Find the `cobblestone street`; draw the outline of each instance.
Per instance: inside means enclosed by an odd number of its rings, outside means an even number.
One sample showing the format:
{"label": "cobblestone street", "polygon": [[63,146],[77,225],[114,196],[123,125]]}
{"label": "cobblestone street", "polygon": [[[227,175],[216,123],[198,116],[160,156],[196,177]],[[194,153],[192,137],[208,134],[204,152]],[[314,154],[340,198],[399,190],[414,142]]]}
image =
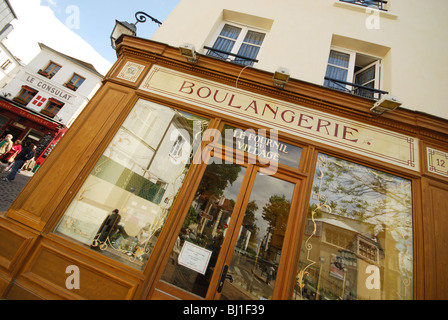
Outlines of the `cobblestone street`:
{"label": "cobblestone street", "polygon": [[[17,174],[15,180],[10,182],[0,180],[0,212],[8,211],[8,209],[34,174],[30,171],[25,171],[21,170],[21,172]],[[4,172],[0,173],[0,177],[4,177],[8,173]],[[1,163],[0,166],[4,166]]]}

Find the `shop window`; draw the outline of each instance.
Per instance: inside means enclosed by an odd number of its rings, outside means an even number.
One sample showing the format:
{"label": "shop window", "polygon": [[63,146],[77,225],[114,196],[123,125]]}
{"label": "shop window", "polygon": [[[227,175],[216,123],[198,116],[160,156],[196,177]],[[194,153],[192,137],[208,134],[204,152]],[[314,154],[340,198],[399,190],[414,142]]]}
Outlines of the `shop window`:
{"label": "shop window", "polygon": [[19,93],[13,100],[14,101],[24,106],[26,106],[34,97],[37,93],[38,91],[31,88],[27,86],[22,86],[22,88]]}
{"label": "shop window", "polygon": [[379,99],[384,92],[380,90],[381,76],[381,59],[376,57],[371,56],[352,51],[341,49],[331,49],[324,81],[324,86],[362,96],[371,99]]}
{"label": "shop window", "polygon": [[355,4],[361,6],[378,9],[381,10],[386,10],[386,8],[388,1],[382,0],[340,0],[338,1]]}
{"label": "shop window", "polygon": [[[130,113],[96,164],[67,209],[56,228],[55,232],[73,239],[107,256],[142,271],[152,251],[173,203],[191,164],[189,156],[200,146],[201,133],[208,125],[208,120],[144,100],[139,100]],[[185,142],[182,147],[182,157],[174,160],[168,156],[180,139],[180,135]]]}
{"label": "shop window", "polygon": [[258,60],[256,60],[258,54],[265,37],[265,32],[262,32],[243,25],[232,24],[230,23],[225,23],[220,32],[216,37],[212,47],[204,47],[208,50],[206,54],[213,57],[252,67]]}
{"label": "shop window", "polygon": [[45,107],[40,111],[41,113],[52,118],[54,118],[64,105],[65,104],[53,98],[49,98],[47,103]]}
{"label": "shop window", "polygon": [[64,86],[74,91],[75,91],[82,85],[85,80],[85,78],[75,73],[68,82],[64,84]]}
{"label": "shop window", "polygon": [[50,79],[63,67],[58,64],[52,61],[50,61],[50,63],[43,69],[41,69],[37,72],[41,75]]}
{"label": "shop window", "polygon": [[379,300],[400,300],[413,298],[413,261],[412,192],[411,181],[397,176],[323,154],[319,154],[313,185],[307,220],[307,227],[303,238],[294,294],[294,299],[323,300],[335,299],[340,300],[368,299]]}

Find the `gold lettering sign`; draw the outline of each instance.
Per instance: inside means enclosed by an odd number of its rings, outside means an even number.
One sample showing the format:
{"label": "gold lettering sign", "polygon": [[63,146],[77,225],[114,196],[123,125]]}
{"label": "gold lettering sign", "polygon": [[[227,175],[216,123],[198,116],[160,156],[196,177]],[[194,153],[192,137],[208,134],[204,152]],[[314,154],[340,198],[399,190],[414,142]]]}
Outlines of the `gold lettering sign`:
{"label": "gold lettering sign", "polygon": [[264,96],[158,66],[153,66],[139,89],[178,100],[230,116],[246,120],[296,135],[296,136],[311,140],[386,162],[418,171],[419,170],[418,139],[366,124],[310,109],[305,107]]}

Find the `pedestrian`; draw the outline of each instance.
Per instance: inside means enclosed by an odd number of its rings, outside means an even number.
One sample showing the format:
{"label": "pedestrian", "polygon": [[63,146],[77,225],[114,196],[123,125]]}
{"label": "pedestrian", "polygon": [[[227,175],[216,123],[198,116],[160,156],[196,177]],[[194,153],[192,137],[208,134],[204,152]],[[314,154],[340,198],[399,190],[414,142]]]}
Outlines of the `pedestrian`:
{"label": "pedestrian", "polygon": [[33,168],[36,162],[35,159],[37,146],[34,145],[33,149],[34,157],[26,161],[24,165],[22,166],[22,170],[24,170],[31,171]]}
{"label": "pedestrian", "polygon": [[5,167],[2,165],[0,168],[0,172],[5,172],[10,170],[11,169],[16,156],[21,152],[22,148],[22,144],[21,140],[16,140],[13,145],[13,146],[10,151],[4,154],[1,158],[1,162],[8,165]]}
{"label": "pedestrian", "polygon": [[5,139],[0,142],[0,156],[1,156],[10,151],[13,146],[13,142],[12,141],[13,137],[11,134],[7,134],[5,138]]}
{"label": "pedestrian", "polygon": [[35,155],[33,150],[34,148],[34,144],[29,141],[27,141],[21,152],[16,156],[13,166],[10,172],[6,177],[2,177],[1,180],[9,182],[14,180],[17,173],[26,161],[33,158]]}

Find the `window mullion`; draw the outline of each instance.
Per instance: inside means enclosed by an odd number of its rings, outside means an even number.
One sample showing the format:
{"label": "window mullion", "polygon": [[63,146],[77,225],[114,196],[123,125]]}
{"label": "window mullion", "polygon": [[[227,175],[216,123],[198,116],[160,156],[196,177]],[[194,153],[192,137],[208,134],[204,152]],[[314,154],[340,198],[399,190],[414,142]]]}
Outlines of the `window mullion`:
{"label": "window mullion", "polygon": [[[248,31],[248,28],[246,27],[242,27],[242,29],[237,39],[236,40],[231,52],[233,54],[237,54],[240,48],[241,47],[246,36]],[[233,60],[236,58],[234,57],[230,58]]]}
{"label": "window mullion", "polygon": [[347,78],[347,82],[352,83],[354,83],[355,65],[356,57],[356,53],[354,52],[349,52],[350,56],[348,71]]}

